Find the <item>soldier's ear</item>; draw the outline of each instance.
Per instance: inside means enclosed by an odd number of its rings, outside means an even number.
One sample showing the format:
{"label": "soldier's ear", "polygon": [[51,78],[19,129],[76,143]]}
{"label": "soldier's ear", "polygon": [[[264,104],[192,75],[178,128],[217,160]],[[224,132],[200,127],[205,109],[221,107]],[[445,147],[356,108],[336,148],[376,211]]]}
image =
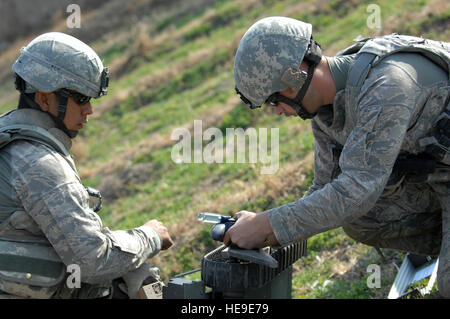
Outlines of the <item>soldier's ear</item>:
{"label": "soldier's ear", "polygon": [[43,111],[49,111],[50,107],[50,95],[51,93],[42,92],[40,91],[36,91],[35,96],[35,102],[40,106]]}

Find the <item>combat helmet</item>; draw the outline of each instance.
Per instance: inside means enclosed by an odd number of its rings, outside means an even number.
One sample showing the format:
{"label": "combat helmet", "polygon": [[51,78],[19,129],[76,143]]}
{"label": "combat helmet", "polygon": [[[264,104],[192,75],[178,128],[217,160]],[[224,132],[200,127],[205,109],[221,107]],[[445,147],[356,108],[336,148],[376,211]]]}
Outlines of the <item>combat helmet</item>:
{"label": "combat helmet", "polygon": [[[304,119],[311,118],[316,115],[305,110],[301,103],[312,79],[315,68],[321,60],[322,54],[320,47],[312,38],[312,28],[311,24],[285,17],[268,17],[258,21],[247,30],[239,44],[235,57],[234,65],[235,89],[243,101],[252,109],[260,107],[265,103],[275,104],[281,101],[293,107],[297,114]],[[293,99],[286,98],[278,92],[290,88],[298,91],[297,96]],[[300,71],[299,67],[303,60],[309,65],[308,72]]]}
{"label": "combat helmet", "polygon": [[[59,125],[65,126],[62,122],[65,116],[68,97],[77,97],[78,101],[86,103],[91,98],[97,98],[107,93],[108,79],[108,69],[104,67],[102,62],[96,53],[85,43],[70,35],[58,32],[51,32],[40,35],[30,42],[27,46],[22,48],[19,56],[11,67],[16,76],[16,87],[21,93],[21,98],[26,97],[26,93],[33,93],[37,90],[44,92],[54,92],[59,99],[58,115],[56,119]],[[27,101],[32,105],[35,101]]]}

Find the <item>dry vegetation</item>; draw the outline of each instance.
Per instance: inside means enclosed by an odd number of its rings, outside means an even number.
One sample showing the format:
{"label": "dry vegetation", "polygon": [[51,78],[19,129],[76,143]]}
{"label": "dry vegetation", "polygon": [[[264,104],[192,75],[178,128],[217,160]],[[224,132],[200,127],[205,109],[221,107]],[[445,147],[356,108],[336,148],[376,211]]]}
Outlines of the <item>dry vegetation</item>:
{"label": "dry vegetation", "polygon": [[[358,35],[375,35],[395,32],[429,36],[449,41],[449,4],[446,0],[424,0],[378,1],[382,11],[382,30],[368,30],[364,24],[366,2],[361,0],[343,1],[321,0],[317,1],[225,0],[168,1],[158,0],[134,0],[125,2],[116,0],[84,13],[81,30],[67,29],[63,18],[50,30],[70,33],[91,44],[110,68],[112,81],[108,95],[95,102],[93,115],[86,129],[73,145],[72,151],[83,180],[101,190],[106,204],[101,213],[106,225],[112,229],[138,226],[147,219],[156,217],[165,221],[175,242],[173,248],[158,255],[151,262],[159,267],[165,280],[178,273],[199,267],[202,256],[216,244],[209,238],[207,227],[198,223],[195,217],[199,211],[211,211],[229,214],[245,208],[262,211],[299,198],[308,188],[313,176],[312,140],[308,126],[288,119],[277,119],[268,112],[251,113],[239,109],[240,101],[234,94],[232,77],[233,55],[244,32],[257,19],[271,15],[284,15],[312,22],[326,54],[331,55],[348,45]],[[388,261],[382,265],[385,283],[382,290],[370,291],[364,288],[367,263],[381,263],[379,256],[370,248],[350,240],[339,229],[310,239],[311,254],[294,265],[294,298],[358,298],[384,298],[396,272],[393,263],[400,264],[399,254],[386,251]],[[256,127],[279,127],[282,145],[279,171],[272,175],[260,175],[258,165],[249,164],[245,167],[233,164],[210,167],[206,165],[175,166],[170,160],[170,148],[178,141],[170,140],[171,132],[176,128],[186,128],[193,134],[193,119],[202,119],[204,127],[221,127],[231,113],[233,121]],[[35,35],[30,35],[16,41],[11,47],[0,53],[0,108],[2,112],[14,106],[17,96],[10,80],[10,67],[20,47],[29,42]],[[156,129],[146,131],[153,124]]]}

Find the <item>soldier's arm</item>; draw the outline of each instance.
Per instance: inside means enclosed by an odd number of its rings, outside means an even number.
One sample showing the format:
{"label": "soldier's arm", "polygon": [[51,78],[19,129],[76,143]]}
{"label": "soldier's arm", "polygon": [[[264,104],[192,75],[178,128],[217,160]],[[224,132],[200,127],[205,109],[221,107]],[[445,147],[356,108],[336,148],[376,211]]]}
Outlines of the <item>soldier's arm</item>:
{"label": "soldier's arm", "polygon": [[339,163],[342,173],[335,179],[310,195],[292,203],[266,211],[269,221],[279,243],[283,244],[300,239],[304,239],[321,232],[341,226],[347,221],[363,214],[371,209],[382,192],[389,177],[401,147],[413,109],[421,89],[400,70],[391,65],[372,72],[362,89],[358,103],[359,112],[357,124],[349,136],[342,152]]}
{"label": "soldier's arm", "polygon": [[26,142],[20,142],[22,147],[15,148],[16,152],[13,173],[14,188],[23,205],[25,210],[37,223],[62,260],[66,265],[75,264],[80,266],[82,282],[97,283],[111,280],[139,267],[145,260],[159,252],[161,248],[161,240],[155,230],[148,226],[143,226],[129,230],[112,231],[107,228],[103,228],[100,218],[88,206],[88,194],[79,181],[77,176],[62,157],[54,152],[50,152],[46,147]]}

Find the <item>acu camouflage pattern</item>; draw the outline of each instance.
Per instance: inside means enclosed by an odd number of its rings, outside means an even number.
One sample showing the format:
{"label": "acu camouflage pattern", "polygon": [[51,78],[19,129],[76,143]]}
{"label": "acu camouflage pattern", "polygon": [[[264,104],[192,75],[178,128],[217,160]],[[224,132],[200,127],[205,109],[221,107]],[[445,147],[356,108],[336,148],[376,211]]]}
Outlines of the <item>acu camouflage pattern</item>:
{"label": "acu camouflage pattern", "polygon": [[[158,253],[161,248],[161,241],[158,235],[152,228],[144,226],[129,230],[112,231],[102,226],[101,218],[88,207],[89,196],[82,184],[71,158],[66,157],[41,143],[18,140],[1,149],[0,156],[1,169],[0,188],[7,191],[1,192],[0,215],[2,219],[0,229],[0,241],[2,245],[8,245],[9,250],[0,252],[15,255],[25,253],[24,245],[34,244],[38,247],[46,247],[52,251],[41,254],[42,259],[56,258],[65,265],[76,264],[80,267],[82,283],[96,285],[100,287],[108,287],[112,280],[138,268],[149,258]],[[66,282],[53,283],[48,290],[49,281],[29,282],[42,289],[32,288],[26,284],[28,278],[23,279],[23,274],[19,274],[13,279],[13,273],[0,272],[0,290],[19,296],[38,298],[49,297]],[[37,125],[46,129],[57,138],[66,137],[59,140],[68,146],[69,138],[55,127],[50,117],[42,112],[30,109],[18,109],[0,119],[0,127],[15,124]]]}
{"label": "acu camouflage pattern", "polygon": [[[432,183],[412,184],[403,179],[397,179],[390,175],[399,153],[419,154],[425,150],[418,141],[430,134],[435,120],[446,108],[450,110],[450,94],[448,77],[427,87],[418,86],[405,71],[381,57],[370,71],[361,88],[349,87],[336,93],[333,105],[322,107],[311,123],[315,139],[315,175],[313,185],[301,200],[266,211],[271,225],[280,244],[301,240],[331,229],[343,226],[345,231],[354,239],[373,246],[399,249],[424,254],[441,255],[438,273],[438,286],[442,295],[450,297],[450,195],[447,183]],[[363,48],[384,55],[398,49],[397,42],[411,39],[396,35],[383,37],[380,42],[368,41]],[[450,53],[441,50],[440,56]]]}
{"label": "acu camouflage pattern", "polygon": [[312,32],[312,25],[294,19],[282,17],[269,17],[258,21],[245,33],[240,43],[235,56],[234,67],[234,75],[236,85],[240,92],[256,106],[262,105],[270,95],[290,87],[283,76],[288,69],[294,70],[298,70],[308,47]]}
{"label": "acu camouflage pattern", "polygon": [[50,32],[37,37],[26,46],[21,49],[21,54],[14,63],[12,67],[13,71],[21,76],[32,88],[27,88],[27,93],[37,90],[45,92],[53,92],[59,89],[63,88],[75,91],[91,97],[99,97],[102,87],[102,73],[104,68],[102,62],[96,53],[86,44],[72,36],[58,32]]}

